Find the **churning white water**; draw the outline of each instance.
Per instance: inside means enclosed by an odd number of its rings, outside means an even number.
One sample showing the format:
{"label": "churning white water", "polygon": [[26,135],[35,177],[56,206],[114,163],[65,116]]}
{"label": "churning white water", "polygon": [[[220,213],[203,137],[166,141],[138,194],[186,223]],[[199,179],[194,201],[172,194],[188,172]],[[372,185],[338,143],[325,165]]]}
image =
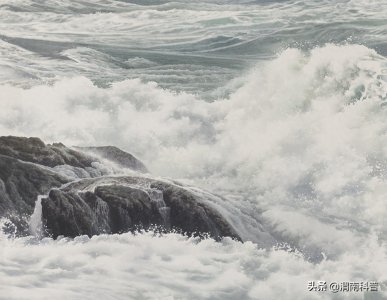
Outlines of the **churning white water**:
{"label": "churning white water", "polygon": [[[51,86],[37,86],[27,90],[5,85],[2,90],[8,100],[4,100],[1,122],[3,132],[25,135],[39,135],[47,140],[57,139],[72,144],[116,144],[142,157],[155,174],[179,178],[219,193],[228,200],[213,200],[245,240],[252,240],[255,244],[227,240],[219,244],[211,240],[197,241],[173,234],[157,237],[147,234],[96,237],[54,241],[47,238],[37,245],[27,238],[12,240],[2,238],[1,245],[2,299],[39,299],[43,296],[64,299],[91,298],[132,299],[277,299],[286,293],[286,299],[331,299],[332,294],[307,292],[307,282],[311,280],[348,281],[378,281],[381,285],[387,280],[386,221],[387,171],[386,124],[386,84],[384,76],[387,68],[385,59],[364,46],[340,46],[328,45],[307,53],[294,49],[287,50],[276,59],[251,71],[244,79],[245,83],[228,98],[210,102],[201,101],[198,96],[164,90],[151,83],[129,80],[114,84],[107,89],[97,87],[85,78],[65,79]],[[40,222],[38,203],[31,221],[32,234],[39,234]],[[343,293],[335,298],[363,299],[363,293]],[[26,124],[14,120],[28,120]],[[265,237],[265,232],[275,239]]]}
{"label": "churning white water", "polygon": [[[159,235],[152,232],[53,240],[49,238],[37,239],[42,233],[40,197],[30,221],[31,236],[22,239],[0,234],[0,299],[290,299],[387,299],[387,94],[386,1],[241,1],[203,1],[199,4],[187,1],[44,1],[6,1],[0,1],[0,135],[38,136],[47,142],[62,142],[70,146],[114,145],[134,154],[145,163],[153,175],[176,179],[192,186],[193,191],[203,195],[207,190],[220,196],[208,196],[208,203],[214,207],[236,228],[244,243],[226,238],[220,242],[190,238],[174,233]],[[335,282],[379,282],[379,292],[307,292],[308,280]],[[156,191],[152,196],[168,224],[168,209]],[[68,177],[81,177],[77,170],[61,169]],[[107,211],[100,207],[101,217]],[[2,219],[2,227],[10,225]]]}

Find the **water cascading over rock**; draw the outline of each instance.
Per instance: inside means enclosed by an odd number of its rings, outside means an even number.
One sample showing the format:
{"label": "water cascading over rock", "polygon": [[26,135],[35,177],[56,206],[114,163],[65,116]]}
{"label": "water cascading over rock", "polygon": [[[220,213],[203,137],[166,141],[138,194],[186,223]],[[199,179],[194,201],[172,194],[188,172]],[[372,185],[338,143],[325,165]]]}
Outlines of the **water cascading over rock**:
{"label": "water cascading over rock", "polygon": [[[143,163],[138,160],[132,155],[114,147],[92,147],[71,149],[60,143],[47,145],[37,138],[9,137],[0,137],[0,217],[7,217],[16,225],[19,235],[31,234],[39,238],[46,234],[55,238],[59,236],[75,237],[81,235],[112,234],[158,227],[165,231],[174,230],[191,235],[199,235],[207,234],[216,239],[228,236],[241,240],[234,229],[210,203],[207,199],[192,192],[190,188],[175,182],[153,178],[148,174],[144,174],[147,170]],[[128,175],[127,169],[133,175]]]}

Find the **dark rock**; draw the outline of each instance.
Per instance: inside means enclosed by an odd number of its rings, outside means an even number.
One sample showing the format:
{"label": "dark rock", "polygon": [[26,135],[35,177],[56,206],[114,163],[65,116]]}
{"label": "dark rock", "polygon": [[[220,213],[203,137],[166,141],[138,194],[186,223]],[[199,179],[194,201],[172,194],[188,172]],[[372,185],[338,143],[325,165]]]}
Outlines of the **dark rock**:
{"label": "dark rock", "polygon": [[[65,183],[69,182],[71,179],[59,173],[62,169],[52,169],[50,168],[66,165],[72,167],[71,171],[79,177],[90,177],[101,176],[101,172],[93,167],[93,163],[99,160],[97,157],[67,147],[61,143],[55,143],[51,145],[47,145],[37,138],[32,138],[8,136],[0,138],[0,217],[7,217],[17,226],[19,230],[25,231],[28,226],[27,221],[28,217],[32,214],[37,196],[47,194],[52,188],[61,186]],[[112,153],[120,153],[119,159],[114,161],[119,167],[119,162],[123,162],[125,168],[131,167],[142,171],[147,169],[142,163],[127,153],[116,148]],[[109,159],[106,153],[106,159]],[[95,150],[98,151],[96,146]]]}
{"label": "dark rock", "polygon": [[61,235],[72,237],[85,234],[90,236],[103,233],[119,233],[126,232],[140,228],[148,228],[153,224],[160,224],[161,219],[155,206],[152,205],[151,200],[147,192],[133,187],[118,185],[97,186],[94,192],[87,191],[85,192],[78,191],[52,190],[47,198],[42,200],[42,212],[46,227],[49,233],[54,237]]}
{"label": "dark rock", "polygon": [[[51,190],[47,199],[42,199],[42,212],[48,218],[47,224],[50,232],[56,237],[60,234],[65,236],[74,237],[78,235],[87,234],[91,235],[95,233],[92,227],[95,221],[94,216],[88,205],[80,196],[75,193],[66,193],[60,190]],[[46,200],[50,198],[50,202]]]}
{"label": "dark rock", "polygon": [[173,226],[182,230],[183,232],[192,233],[196,232],[201,233],[210,233],[211,236],[217,238],[224,236],[239,238],[228,222],[214,209],[207,204],[200,198],[189,190],[183,187],[175,185],[167,184],[163,182],[153,182],[150,187],[160,189],[163,193],[164,200],[167,206],[171,208],[170,213],[170,221]]}
{"label": "dark rock", "polygon": [[46,194],[52,187],[59,187],[69,180],[51,171],[35,164],[23,162],[7,156],[0,155],[0,217],[7,217],[11,219],[20,230],[24,231],[27,226],[26,218],[32,214],[37,196]]}
{"label": "dark rock", "polygon": [[81,168],[90,167],[92,162],[96,161],[95,159],[80,152],[68,148],[60,143],[49,145],[45,145],[39,138],[30,138],[9,136],[7,137],[0,137],[0,154],[19,159],[26,162],[30,162],[50,167],[54,167],[60,165],[68,165]]}
{"label": "dark rock", "polygon": [[236,232],[223,217],[201,199],[184,187],[148,178],[124,176],[126,177],[108,177],[82,180],[70,184],[62,189],[51,191],[47,198],[42,200],[43,217],[47,230],[55,237],[61,235],[73,237],[82,234],[90,235],[104,233],[117,233],[130,231],[140,228],[148,228],[153,225],[163,226],[165,230],[171,228],[189,235],[197,235],[208,234],[214,238],[219,239],[224,236],[240,239]]}
{"label": "dark rock", "polygon": [[[89,154],[94,153],[102,157],[115,163],[119,166],[143,172],[147,171],[143,163],[130,154],[115,147],[94,147],[76,148],[80,150],[75,150],[67,147],[61,143],[45,144],[39,139],[34,137],[28,138],[24,137],[4,136],[0,138],[0,154],[15,158],[23,161],[30,162],[50,167],[53,167],[63,165],[67,165],[78,168],[89,168],[93,167],[92,163],[98,161],[98,157]],[[91,153],[85,153],[82,151],[87,151]]]}
{"label": "dark rock", "polygon": [[[71,149],[60,143],[46,145],[39,138],[0,137],[0,217],[8,217],[22,234],[28,231],[28,218],[33,212],[38,195],[47,195],[41,198],[43,220],[47,231],[55,238],[61,235],[72,237],[85,234],[90,236],[103,233],[119,233],[159,226],[160,230],[165,231],[172,229],[191,235],[200,235],[207,234],[217,239],[227,235],[240,240],[239,236],[205,196],[195,193],[189,188],[174,182],[167,182],[146,177],[124,176],[105,176],[92,166],[98,160],[103,166],[104,160],[110,160],[118,167],[135,169],[143,172],[147,171],[144,165],[132,155],[114,147],[92,147]],[[85,176],[89,178],[73,181]]]}
{"label": "dark rock", "polygon": [[152,224],[156,224],[160,220],[157,209],[152,204],[149,194],[145,191],[137,188],[120,185],[112,185],[108,186],[97,186],[94,192],[97,199],[100,199],[107,204],[109,211],[109,226],[112,233],[127,231],[137,226],[144,227],[148,227]]}

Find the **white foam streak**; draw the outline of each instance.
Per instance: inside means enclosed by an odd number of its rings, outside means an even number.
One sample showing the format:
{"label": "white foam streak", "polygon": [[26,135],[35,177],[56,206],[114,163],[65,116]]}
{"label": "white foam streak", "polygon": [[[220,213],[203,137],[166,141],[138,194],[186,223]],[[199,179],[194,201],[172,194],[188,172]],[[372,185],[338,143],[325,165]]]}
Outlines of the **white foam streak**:
{"label": "white foam streak", "polygon": [[44,195],[39,195],[36,201],[33,214],[31,215],[29,223],[30,233],[37,238],[39,238],[43,237],[43,230],[42,209],[42,198],[47,197]]}

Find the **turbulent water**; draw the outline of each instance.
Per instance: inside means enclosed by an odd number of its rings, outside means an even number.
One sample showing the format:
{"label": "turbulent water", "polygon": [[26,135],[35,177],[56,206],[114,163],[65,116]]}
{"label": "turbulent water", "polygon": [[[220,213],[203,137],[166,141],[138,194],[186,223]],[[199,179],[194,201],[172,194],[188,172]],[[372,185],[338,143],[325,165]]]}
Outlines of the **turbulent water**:
{"label": "turbulent water", "polygon": [[[38,136],[47,142],[59,141],[69,145],[116,145],[134,154],[145,162],[152,174],[179,180],[220,195],[214,202],[243,239],[244,243],[226,239],[219,243],[210,239],[198,240],[172,233],[161,236],[151,233],[134,235],[128,234],[59,240],[0,236],[0,299],[338,299],[387,299],[387,0],[339,0],[279,1],[272,0],[144,1],[82,0],[0,0],[0,135]],[[379,292],[308,292],[308,280],[339,281],[379,281]],[[40,223],[34,215],[33,224]]]}

